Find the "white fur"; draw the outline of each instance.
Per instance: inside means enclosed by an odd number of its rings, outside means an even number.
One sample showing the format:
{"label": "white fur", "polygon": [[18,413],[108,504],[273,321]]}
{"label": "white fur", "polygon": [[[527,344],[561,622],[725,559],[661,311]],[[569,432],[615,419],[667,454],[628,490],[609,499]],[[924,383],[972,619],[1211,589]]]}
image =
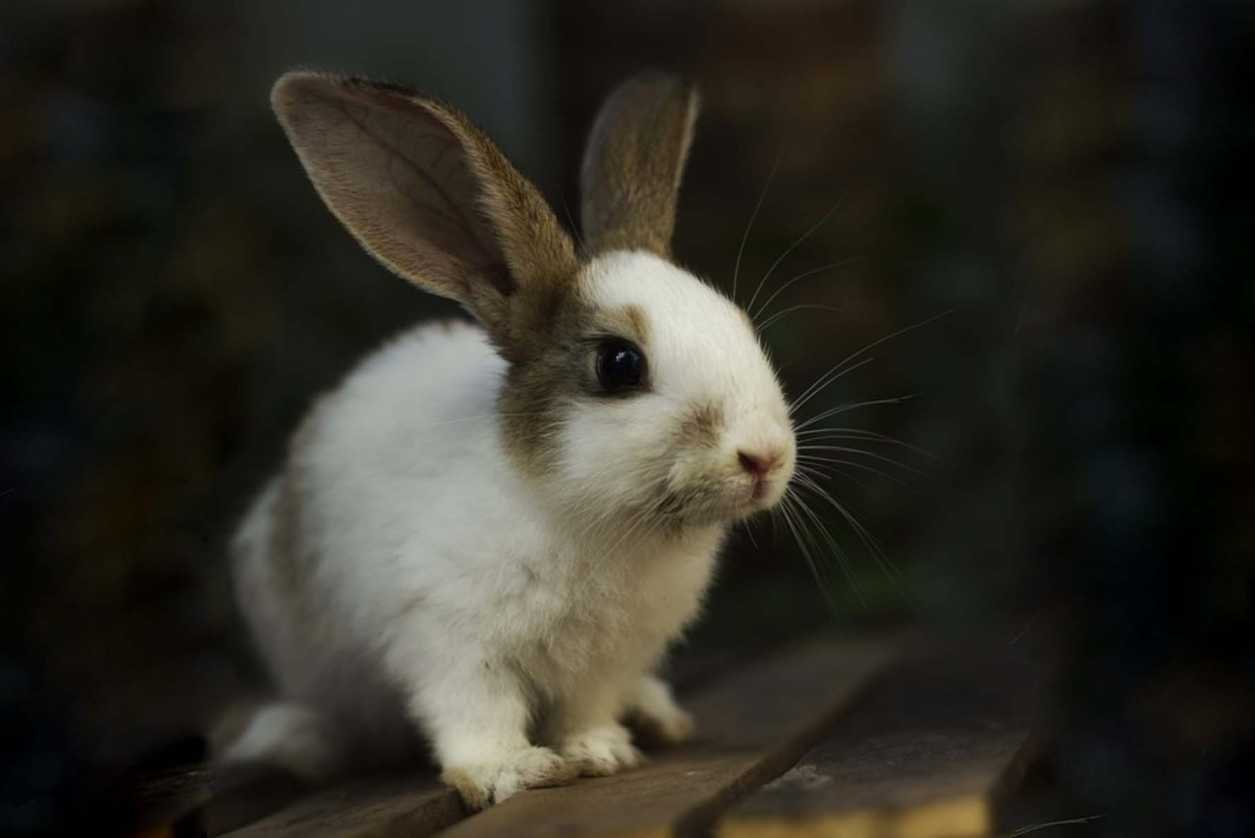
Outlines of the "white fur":
{"label": "white fur", "polygon": [[[776,503],[783,494],[793,467],[794,448],[792,428],[780,385],[744,312],[717,291],[671,263],[643,251],[617,251],[599,257],[586,268],[584,286],[600,308],[637,305],[648,315],[650,341],[646,349],[652,377],[652,393],[613,403],[581,403],[573,408],[564,447],[567,479],[579,482],[581,492],[618,501],[641,492],[641,460],[661,452],[670,476],[681,481],[693,474],[704,477],[715,467],[727,466],[730,480],[740,481],[747,494],[752,482],[738,470],[737,449],[777,448],[785,452],[784,479],[774,481],[764,504],[751,504],[746,497],[744,508],[720,510],[722,519]],[[668,417],[699,402],[714,403],[723,409],[729,425],[716,451],[690,450],[673,462],[669,438],[674,428]]]}
{"label": "white fur", "polygon": [[[507,368],[478,328],[465,324],[421,326],[382,348],[316,405],[284,473],[263,491],[235,537],[238,600],[283,698],[327,719],[337,741],[322,746],[377,757],[395,755],[414,722],[430,738],[445,775],[473,803],[486,804],[529,786],[565,781],[575,772],[605,774],[630,766],[640,759],[619,719],[631,712],[644,717],[672,741],[685,737],[693,724],[653,673],[667,647],[697,614],[728,521],[776,502],[793,469],[793,439],[781,391],[748,323],[736,306],[690,275],[644,252],[606,254],[588,265],[581,285],[599,308],[635,304],[647,314],[652,392],[629,398],[572,403],[555,472],[538,479],[515,470],[505,448],[495,404]],[[662,484],[695,480],[719,487],[717,514],[669,529],[632,512]],[[302,589],[298,598],[284,592],[272,549],[279,481],[299,479]],[[673,420],[696,400],[714,401],[728,417],[719,447],[673,453]],[[766,497],[753,503],[735,460],[738,447],[776,445],[788,455],[785,469]],[[303,750],[276,746],[265,756],[256,745],[274,740],[254,734],[248,757],[292,762]]]}

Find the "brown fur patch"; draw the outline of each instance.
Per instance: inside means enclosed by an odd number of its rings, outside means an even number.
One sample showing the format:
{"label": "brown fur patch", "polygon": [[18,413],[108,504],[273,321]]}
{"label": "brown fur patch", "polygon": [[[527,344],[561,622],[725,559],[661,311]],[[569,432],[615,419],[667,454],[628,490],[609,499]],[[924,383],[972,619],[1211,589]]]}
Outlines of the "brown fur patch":
{"label": "brown fur patch", "polygon": [[639,346],[643,347],[649,345],[649,321],[643,309],[635,305],[626,305],[624,309],[624,315],[630,325],[631,331],[630,337],[634,337]]}
{"label": "brown fur patch", "polygon": [[582,194],[581,220],[588,249],[592,254],[618,249],[645,249],[669,259],[681,176],[692,139],[699,102],[694,88],[677,78],[650,72],[628,80],[614,91],[603,106],[592,128],[581,170]]}
{"label": "brown fur patch", "polygon": [[617,308],[597,310],[593,315],[592,327],[596,331],[606,335],[630,340],[642,348],[648,350],[650,342],[650,333],[649,320],[643,308],[634,304],[630,304]]}
{"label": "brown fur patch", "polygon": [[677,433],[677,442],[682,447],[701,447],[714,448],[718,446],[725,421],[723,411],[719,405],[711,403],[700,403],[694,405],[680,420]]}
{"label": "brown fur patch", "polygon": [[643,308],[633,304],[607,309],[595,308],[582,289],[581,274],[575,281],[555,289],[548,299],[549,307],[534,314],[536,326],[518,341],[519,352],[512,358],[505,386],[498,401],[502,415],[501,425],[507,450],[516,464],[527,474],[537,475],[553,469],[561,452],[560,439],[569,405],[577,399],[585,398],[596,385],[588,338],[600,335],[620,337],[634,341],[648,353],[650,338],[649,318]]}
{"label": "brown fur patch", "polygon": [[583,395],[589,383],[588,347],[584,339],[593,321],[593,307],[573,288],[566,293],[554,296],[546,310],[537,313],[538,325],[520,345],[521,352],[512,358],[499,400],[502,433],[507,451],[516,465],[526,474],[537,475],[553,469],[561,450],[561,436],[569,403]]}

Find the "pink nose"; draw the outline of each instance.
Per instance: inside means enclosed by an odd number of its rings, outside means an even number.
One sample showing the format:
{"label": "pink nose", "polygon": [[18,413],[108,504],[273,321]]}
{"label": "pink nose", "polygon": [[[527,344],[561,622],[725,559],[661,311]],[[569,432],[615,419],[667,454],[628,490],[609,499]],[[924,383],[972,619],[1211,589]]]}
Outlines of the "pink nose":
{"label": "pink nose", "polygon": [[766,477],[777,465],[780,461],[781,457],[779,453],[775,451],[766,452],[762,451],[752,452],[744,450],[738,450],[738,460],[743,469],[750,474],[759,479]]}

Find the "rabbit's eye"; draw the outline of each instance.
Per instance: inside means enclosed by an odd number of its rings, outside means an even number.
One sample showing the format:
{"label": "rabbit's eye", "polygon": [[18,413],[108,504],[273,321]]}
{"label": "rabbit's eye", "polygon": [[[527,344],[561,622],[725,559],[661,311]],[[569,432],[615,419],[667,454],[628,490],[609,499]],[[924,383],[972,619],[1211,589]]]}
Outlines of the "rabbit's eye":
{"label": "rabbit's eye", "polygon": [[606,393],[617,394],[640,387],[645,375],[646,361],[643,353],[636,345],[624,339],[609,339],[600,343],[597,350],[596,371],[599,383]]}

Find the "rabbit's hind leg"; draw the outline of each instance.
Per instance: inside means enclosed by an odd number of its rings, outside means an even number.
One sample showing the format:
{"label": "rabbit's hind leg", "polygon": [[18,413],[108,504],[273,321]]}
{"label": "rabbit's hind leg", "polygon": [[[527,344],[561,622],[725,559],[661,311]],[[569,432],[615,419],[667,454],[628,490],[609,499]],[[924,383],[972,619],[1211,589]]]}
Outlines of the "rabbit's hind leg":
{"label": "rabbit's hind leg", "polygon": [[323,783],[335,776],[344,763],[342,749],[326,719],[308,706],[291,702],[273,701],[236,713],[234,719],[225,719],[213,737],[215,762],[224,766],[261,763],[279,767],[308,782]]}

